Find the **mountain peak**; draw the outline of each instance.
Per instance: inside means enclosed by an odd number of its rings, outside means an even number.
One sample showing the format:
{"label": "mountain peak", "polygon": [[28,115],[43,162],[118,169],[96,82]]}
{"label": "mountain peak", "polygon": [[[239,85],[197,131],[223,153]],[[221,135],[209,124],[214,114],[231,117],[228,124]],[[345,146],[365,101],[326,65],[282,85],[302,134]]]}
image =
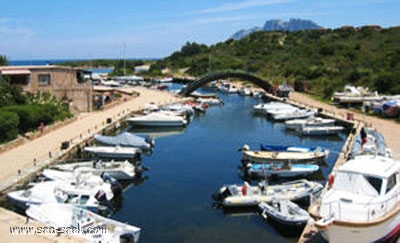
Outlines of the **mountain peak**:
{"label": "mountain peak", "polygon": [[277,19],[273,20],[270,20],[266,21],[263,27],[254,27],[250,29],[241,30],[233,34],[231,38],[237,40],[241,39],[254,32],[262,30],[263,31],[291,31],[289,32],[304,30],[315,29],[319,29],[323,28],[312,21],[310,20],[306,20],[294,18],[292,18],[288,21],[285,21]]}

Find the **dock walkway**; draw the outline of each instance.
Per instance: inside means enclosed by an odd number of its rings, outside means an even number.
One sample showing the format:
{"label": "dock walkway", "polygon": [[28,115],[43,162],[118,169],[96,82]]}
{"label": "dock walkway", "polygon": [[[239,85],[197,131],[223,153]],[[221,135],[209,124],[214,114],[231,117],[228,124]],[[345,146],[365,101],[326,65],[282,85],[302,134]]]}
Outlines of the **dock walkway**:
{"label": "dock walkway", "polygon": [[[306,95],[296,92],[290,92],[290,99],[285,99],[285,102],[305,108],[318,109],[322,110],[322,114],[333,118],[342,122],[348,123],[353,126],[354,132],[349,134],[343,147],[332,169],[333,170],[337,167],[346,162],[348,153],[350,152],[356,137],[355,136],[360,133],[360,131],[363,126],[372,127],[381,132],[384,137],[388,147],[391,148],[394,159],[400,159],[400,134],[400,124],[392,120],[368,116],[353,110],[345,109],[317,101]],[[298,241],[299,242],[326,242],[313,224],[313,221],[309,221]],[[283,101],[284,99],[273,96],[266,95],[272,99]]]}

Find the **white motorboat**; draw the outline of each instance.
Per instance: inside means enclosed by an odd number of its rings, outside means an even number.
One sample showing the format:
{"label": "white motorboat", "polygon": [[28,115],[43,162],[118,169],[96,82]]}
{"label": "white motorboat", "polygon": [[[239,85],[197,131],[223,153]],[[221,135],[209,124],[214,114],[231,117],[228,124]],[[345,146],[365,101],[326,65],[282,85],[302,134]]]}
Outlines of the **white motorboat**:
{"label": "white motorboat", "polygon": [[379,92],[372,92],[367,88],[361,87],[357,87],[350,85],[345,85],[344,90],[343,92],[335,92],[332,98],[333,102],[339,104],[361,104],[364,102],[369,102],[378,101],[382,99],[382,97],[377,93]]}
{"label": "white motorboat", "polygon": [[251,84],[247,84],[245,85],[244,85],[238,89],[238,93],[241,95],[246,96],[251,96],[253,92],[252,91],[252,86]]}
{"label": "white motorboat", "polygon": [[334,126],[335,124],[335,119],[331,119],[319,117],[309,117],[311,118],[303,119],[297,119],[286,121],[285,120],[285,124],[286,128],[291,129],[299,129],[304,126],[305,127],[319,127]]}
{"label": "white motorboat", "polygon": [[273,115],[272,116],[273,119],[277,121],[283,121],[295,119],[308,118],[315,115],[315,111],[310,110],[306,109],[297,109],[292,112],[284,113],[277,113]]}
{"label": "white motorboat", "polygon": [[46,181],[40,183],[32,184],[30,188],[23,190],[14,191],[7,194],[8,197],[13,204],[20,208],[26,209],[29,205],[34,204],[57,203],[68,203],[82,206],[96,212],[102,204],[112,199],[114,194],[111,190],[110,184],[106,183],[100,184],[96,186],[90,186],[80,183],[75,185],[71,183],[70,184],[63,181]]}
{"label": "white motorboat", "polygon": [[400,228],[400,161],[383,156],[367,155],[360,155],[338,167],[329,177],[327,188],[321,196],[319,200],[312,204],[309,210],[310,214],[317,220],[315,225],[326,239],[330,242],[391,242],[391,237],[399,236]]}
{"label": "white motorboat", "polygon": [[156,112],[154,112],[149,114],[141,116],[134,117],[130,117],[126,119],[127,122],[135,126],[186,126],[188,121],[184,118],[185,117],[168,115]]}
{"label": "white motorboat", "polygon": [[264,164],[252,164],[250,163],[246,165],[246,171],[247,175],[251,177],[251,178],[256,177],[260,178],[267,177],[288,178],[299,177],[304,177],[314,173],[319,170],[319,166],[314,164],[291,164],[287,162],[283,162],[285,163],[280,163],[276,164],[272,163]]}
{"label": "white motorboat", "polygon": [[275,115],[280,115],[292,113],[300,110],[300,108],[296,107],[289,105],[291,106],[283,106],[279,108],[267,109],[266,112],[267,116],[272,117],[277,116]]}
{"label": "white motorboat", "polygon": [[94,140],[99,143],[109,146],[114,146],[131,147],[135,147],[139,148],[143,150],[150,150],[154,145],[154,140],[153,140],[136,135],[129,132],[123,132],[116,136],[108,136],[100,135],[98,134],[94,135]]}
{"label": "white motorboat", "polygon": [[305,136],[314,135],[333,135],[338,134],[346,129],[342,126],[332,126],[314,127],[305,127],[303,126],[297,130],[300,134]]}
{"label": "white motorboat", "polygon": [[292,163],[309,162],[313,162],[321,160],[325,158],[329,154],[329,150],[318,147],[313,151],[270,151],[265,151],[261,150],[257,151],[252,151],[248,145],[244,145],[242,149],[241,148],[242,154],[242,162],[245,163],[258,163],[256,164],[263,163],[281,163],[286,161]]}
{"label": "white motorboat", "polygon": [[119,159],[139,159],[142,151],[138,148],[132,147],[110,146],[90,146],[84,148],[84,151],[91,154],[95,155],[95,156],[100,158]]}
{"label": "white motorboat", "polygon": [[272,201],[271,203],[259,202],[258,206],[261,211],[261,216],[265,219],[271,219],[283,225],[288,226],[292,226],[299,227],[303,228],[311,218],[308,212],[300,207],[295,203],[286,199],[282,199],[284,200]]}
{"label": "white motorboat", "polygon": [[322,188],[321,184],[303,179],[299,180],[293,181],[275,185],[267,185],[264,180],[254,187],[245,181],[243,185],[223,185],[214,195],[214,199],[224,207],[256,206],[261,202],[264,202],[268,203],[274,200],[283,200],[283,199],[300,201],[301,200],[308,200],[309,197],[319,192]]}
{"label": "white motorboat", "polygon": [[223,104],[223,101],[221,99],[212,97],[208,97],[210,98],[198,98],[195,100],[201,104],[208,104],[210,106],[215,105],[219,105]]}
{"label": "white motorboat", "polygon": [[291,109],[294,107],[291,105],[286,103],[280,102],[275,102],[271,101],[273,102],[264,103],[260,103],[253,106],[253,111],[256,113],[267,115],[268,110],[269,111],[273,111],[281,109]]}
{"label": "white motorboat", "polygon": [[62,231],[66,234],[69,232],[77,236],[81,237],[85,240],[91,242],[102,242],[106,243],[123,242],[138,242],[140,235],[141,229],[137,227],[101,216],[77,206],[65,204],[44,204],[40,205],[32,205],[26,210],[26,214],[31,218]]}
{"label": "white motorboat", "polygon": [[190,116],[194,114],[195,112],[196,111],[192,108],[194,107],[187,104],[178,103],[175,103],[167,105],[161,107],[160,111],[168,114],[169,111],[170,113],[182,116]]}
{"label": "white motorboat", "polygon": [[349,156],[352,157],[360,155],[366,155],[368,154],[373,155],[377,154],[383,156],[392,157],[392,152],[390,148],[386,144],[386,142],[382,134],[374,128],[370,128],[364,127],[356,138],[352,146],[352,150]]}
{"label": "white motorboat", "polygon": [[229,82],[222,82],[220,86],[219,85],[219,89],[221,92],[228,93],[237,93],[238,91],[237,87],[231,83]]}
{"label": "white motorboat", "polygon": [[89,173],[95,175],[100,176],[104,173],[108,174],[112,177],[118,180],[124,180],[133,179],[136,175],[141,173],[142,171],[141,167],[135,166],[128,161],[105,161],[100,160],[96,161],[87,161],[59,164],[51,167],[55,169],[47,169],[43,170],[42,174],[48,178],[53,179],[56,177],[60,178],[57,172],[74,172]]}

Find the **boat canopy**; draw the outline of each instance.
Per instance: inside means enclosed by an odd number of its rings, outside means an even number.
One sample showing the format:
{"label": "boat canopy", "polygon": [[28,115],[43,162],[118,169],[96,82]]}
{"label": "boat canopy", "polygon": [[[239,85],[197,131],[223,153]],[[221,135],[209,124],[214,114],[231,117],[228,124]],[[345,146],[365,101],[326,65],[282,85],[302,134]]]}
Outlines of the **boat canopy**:
{"label": "boat canopy", "polygon": [[334,188],[361,195],[376,196],[380,195],[382,191],[382,186],[385,186],[385,181],[396,173],[399,173],[400,169],[400,163],[390,158],[379,156],[364,155],[362,156],[358,156],[354,159],[347,162],[335,171]]}
{"label": "boat canopy", "polygon": [[149,144],[150,142],[148,138],[144,138],[140,136],[133,134],[129,132],[124,132],[116,136],[106,136],[95,134],[94,139],[98,142],[109,145],[116,145],[129,147],[148,148],[151,146]]}

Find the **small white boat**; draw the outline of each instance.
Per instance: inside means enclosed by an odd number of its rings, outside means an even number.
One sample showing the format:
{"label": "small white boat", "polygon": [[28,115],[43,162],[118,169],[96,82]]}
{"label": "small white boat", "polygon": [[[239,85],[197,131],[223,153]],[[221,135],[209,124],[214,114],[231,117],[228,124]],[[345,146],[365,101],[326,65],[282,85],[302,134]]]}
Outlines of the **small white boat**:
{"label": "small white boat", "polygon": [[314,164],[291,164],[287,162],[283,162],[285,163],[280,163],[276,164],[272,163],[264,164],[252,164],[250,163],[246,165],[246,171],[247,175],[251,177],[251,178],[256,177],[260,178],[267,177],[288,178],[299,177],[304,177],[314,173],[319,170],[319,166]]}
{"label": "small white boat", "polygon": [[303,179],[275,185],[268,185],[263,181],[255,186],[251,186],[246,182],[242,185],[223,185],[214,195],[214,199],[224,207],[256,206],[261,202],[265,202],[268,203],[274,200],[281,200],[285,199],[290,200],[308,200],[310,196],[317,193],[322,189],[322,185],[318,183]]}
{"label": "small white boat", "polygon": [[331,243],[348,241],[355,242],[396,242],[396,237],[400,232],[400,161],[383,156],[367,155],[359,155],[340,166],[330,175],[327,185],[327,190],[322,193],[321,198],[310,206],[309,211],[312,217],[316,218],[315,225],[325,239]]}
{"label": "small white boat", "polygon": [[168,115],[156,112],[154,112],[149,114],[141,116],[127,118],[126,121],[131,124],[135,126],[186,126],[188,121],[184,118],[185,117]]}
{"label": "small white boat", "polygon": [[295,107],[287,103],[280,102],[276,102],[272,101],[273,102],[264,103],[260,103],[253,106],[253,109],[254,113],[258,113],[260,114],[267,115],[269,111],[273,113],[278,110],[283,110],[290,109],[288,110],[295,108]]}
{"label": "small white boat", "polygon": [[229,82],[222,82],[220,86],[219,85],[219,89],[221,92],[228,93],[236,93],[238,92],[238,88],[237,90],[236,86]]}
{"label": "small white boat", "polygon": [[284,199],[284,200],[273,201],[270,203],[261,202],[257,205],[261,211],[261,216],[265,219],[271,219],[283,225],[287,226],[304,227],[311,218],[308,212],[300,207],[296,204],[289,200]]}
{"label": "small white boat", "polygon": [[209,97],[211,98],[198,98],[195,100],[201,104],[208,104],[210,106],[215,105],[219,105],[223,104],[223,101],[221,99],[217,98]]}
{"label": "small white boat", "polygon": [[304,136],[313,135],[332,135],[337,134],[345,130],[346,129],[342,126],[325,126],[321,127],[302,127],[297,130],[301,135],[306,135]]}
{"label": "small white boat", "polygon": [[138,242],[140,235],[141,229],[137,227],[101,216],[92,212],[76,206],[65,204],[45,204],[41,205],[32,205],[26,210],[26,214],[31,218],[35,220],[43,223],[51,227],[66,231],[63,233],[73,232],[74,235],[81,237],[85,240],[91,242],[102,242],[106,243],[121,242]]}
{"label": "small white boat", "polygon": [[242,154],[242,163],[255,163],[259,164],[266,163],[281,163],[286,161],[292,163],[309,162],[313,162],[321,160],[325,158],[329,154],[329,150],[318,147],[313,151],[309,152],[301,151],[261,151],[263,150],[256,151],[252,151],[248,145],[244,145],[242,149],[241,148]]}
{"label": "small white boat", "polygon": [[243,86],[238,89],[238,93],[241,95],[246,96],[251,96],[253,92],[252,91],[252,86],[251,84],[247,84]]}
{"label": "small white boat", "polygon": [[27,189],[10,192],[7,195],[11,202],[19,208],[26,209],[29,205],[34,204],[61,203],[68,203],[83,206],[93,211],[97,211],[103,202],[111,200],[114,196],[110,184],[106,183],[100,184],[96,186],[89,186],[82,183],[75,185],[71,183],[70,184],[63,181],[47,181],[38,183],[31,185],[31,187]]}
{"label": "small white boat", "polygon": [[286,128],[291,129],[299,129],[304,126],[305,127],[317,127],[334,126],[335,124],[335,119],[327,119],[319,117],[309,117],[311,118],[303,119],[297,119],[293,120],[285,121],[285,124]]}
{"label": "small white boat", "polygon": [[288,120],[297,119],[308,118],[315,115],[315,111],[310,110],[306,109],[297,109],[292,112],[278,113],[277,113],[273,115],[272,116],[273,119],[277,121],[284,121]]}
{"label": "small white boat", "polygon": [[43,170],[42,174],[48,178],[53,179],[57,176],[58,172],[74,172],[89,173],[95,175],[100,176],[104,173],[108,174],[112,177],[118,180],[122,180],[133,179],[135,175],[140,173],[141,171],[136,168],[133,164],[128,161],[89,161],[69,163],[59,164],[51,167],[55,169],[47,169]]}
{"label": "small white boat", "polygon": [[154,140],[153,140],[136,135],[129,132],[122,132],[122,133],[116,136],[107,136],[96,134],[94,136],[94,140],[99,143],[109,146],[114,146],[131,147],[135,147],[139,148],[143,150],[150,150],[154,145]]}
{"label": "small white boat", "polygon": [[351,157],[370,154],[371,155],[379,155],[383,156],[392,157],[392,152],[390,148],[386,144],[386,142],[382,134],[374,128],[370,128],[364,127],[358,135],[355,140],[353,144],[352,149],[350,156]]}
{"label": "small white boat", "polygon": [[140,158],[141,150],[141,149],[133,147],[107,146],[90,146],[84,148],[84,151],[91,154],[95,155],[96,157],[114,159],[136,159]]}

